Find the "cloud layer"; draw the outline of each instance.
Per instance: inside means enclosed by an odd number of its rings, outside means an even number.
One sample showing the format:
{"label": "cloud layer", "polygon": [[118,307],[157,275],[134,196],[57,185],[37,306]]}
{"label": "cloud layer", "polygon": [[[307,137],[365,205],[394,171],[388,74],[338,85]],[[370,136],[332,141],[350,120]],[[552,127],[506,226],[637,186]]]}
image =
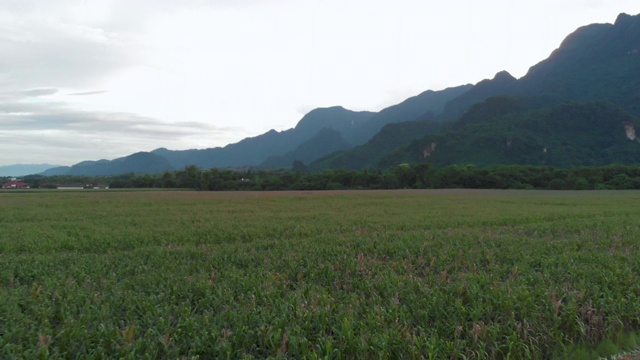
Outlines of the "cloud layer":
{"label": "cloud layer", "polygon": [[[135,16],[168,8],[164,3],[134,1],[135,6],[125,6],[126,2],[99,1],[91,2],[29,1],[12,2],[0,5],[0,88],[7,90],[0,93],[0,164],[49,162],[68,165],[86,159],[112,158],[139,151],[149,151],[160,146],[172,148],[207,147],[209,142],[224,141],[229,133],[243,133],[235,128],[226,128],[195,121],[169,121],[128,111],[120,111],[117,104],[86,103],[75,99],[107,94],[109,90],[92,90],[95,86],[106,82],[118,74],[144,62],[144,48],[140,43],[139,25],[144,21],[136,21]],[[134,17],[117,15],[132,9]]]}
{"label": "cloud layer", "polygon": [[[0,154],[0,163],[42,162],[55,163],[64,163],[67,158],[77,161],[84,159],[112,158],[142,150],[149,151],[162,145],[171,148],[179,148],[185,143],[200,143],[208,141],[202,138],[203,134],[214,139],[216,136],[224,138],[227,133],[239,130],[231,128],[218,128],[210,124],[195,122],[170,123],[153,118],[130,113],[76,110],[63,102],[25,102],[18,98],[13,102],[3,101],[0,105],[0,142],[7,149]],[[35,95],[26,95],[23,99],[27,99]],[[45,93],[31,91],[30,94]]]}

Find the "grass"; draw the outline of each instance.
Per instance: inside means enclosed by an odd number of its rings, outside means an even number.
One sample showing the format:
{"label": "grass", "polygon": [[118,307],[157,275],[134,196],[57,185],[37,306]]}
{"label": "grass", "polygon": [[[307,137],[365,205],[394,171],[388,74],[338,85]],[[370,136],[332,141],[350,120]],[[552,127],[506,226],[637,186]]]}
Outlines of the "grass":
{"label": "grass", "polygon": [[640,191],[577,192],[439,190],[435,191],[273,192],[268,193],[160,192],[0,192],[0,358],[339,358],[517,359],[607,356],[639,345],[634,332],[640,330]]}

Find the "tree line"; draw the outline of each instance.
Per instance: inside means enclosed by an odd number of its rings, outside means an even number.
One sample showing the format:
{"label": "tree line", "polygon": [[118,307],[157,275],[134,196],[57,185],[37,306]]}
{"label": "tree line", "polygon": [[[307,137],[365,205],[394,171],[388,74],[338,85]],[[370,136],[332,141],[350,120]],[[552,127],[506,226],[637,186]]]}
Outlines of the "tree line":
{"label": "tree line", "polygon": [[538,189],[561,190],[640,189],[640,166],[626,166],[620,165],[581,167],[567,169],[544,166],[504,165],[488,167],[479,167],[472,165],[456,165],[441,167],[430,164],[401,164],[382,170],[361,170],[333,169],[320,172],[307,172],[304,167],[298,166],[292,171],[217,169],[201,169],[195,166],[188,166],[182,170],[155,174],[127,174],[105,177],[55,176],[51,177],[31,176],[23,178],[34,188],[51,188],[60,183],[75,183],[84,184],[107,183],[110,188],[182,188],[209,191],[232,191],[239,190],[262,191],[285,190],[330,190],[353,189],[401,189],[405,188],[424,189],[455,188],[488,189]]}

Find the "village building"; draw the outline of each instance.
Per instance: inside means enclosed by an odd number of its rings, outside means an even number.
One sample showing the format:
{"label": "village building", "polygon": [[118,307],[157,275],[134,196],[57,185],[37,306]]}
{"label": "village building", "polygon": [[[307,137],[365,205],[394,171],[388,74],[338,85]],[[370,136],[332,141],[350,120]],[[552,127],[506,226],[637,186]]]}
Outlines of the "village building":
{"label": "village building", "polygon": [[2,187],[4,189],[28,189],[29,187],[30,186],[26,183],[21,181],[14,181],[16,180],[3,184]]}

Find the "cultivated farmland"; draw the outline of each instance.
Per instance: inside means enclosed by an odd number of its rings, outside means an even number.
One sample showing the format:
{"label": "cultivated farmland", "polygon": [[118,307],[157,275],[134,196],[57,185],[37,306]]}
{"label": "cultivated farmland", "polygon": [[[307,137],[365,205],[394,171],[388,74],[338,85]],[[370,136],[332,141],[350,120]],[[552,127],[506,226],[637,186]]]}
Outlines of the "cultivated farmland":
{"label": "cultivated farmland", "polygon": [[595,358],[637,346],[640,323],[640,191],[571,192],[434,190],[424,191],[296,192],[196,192],[160,191],[0,192],[0,358],[281,358],[477,358]]}

